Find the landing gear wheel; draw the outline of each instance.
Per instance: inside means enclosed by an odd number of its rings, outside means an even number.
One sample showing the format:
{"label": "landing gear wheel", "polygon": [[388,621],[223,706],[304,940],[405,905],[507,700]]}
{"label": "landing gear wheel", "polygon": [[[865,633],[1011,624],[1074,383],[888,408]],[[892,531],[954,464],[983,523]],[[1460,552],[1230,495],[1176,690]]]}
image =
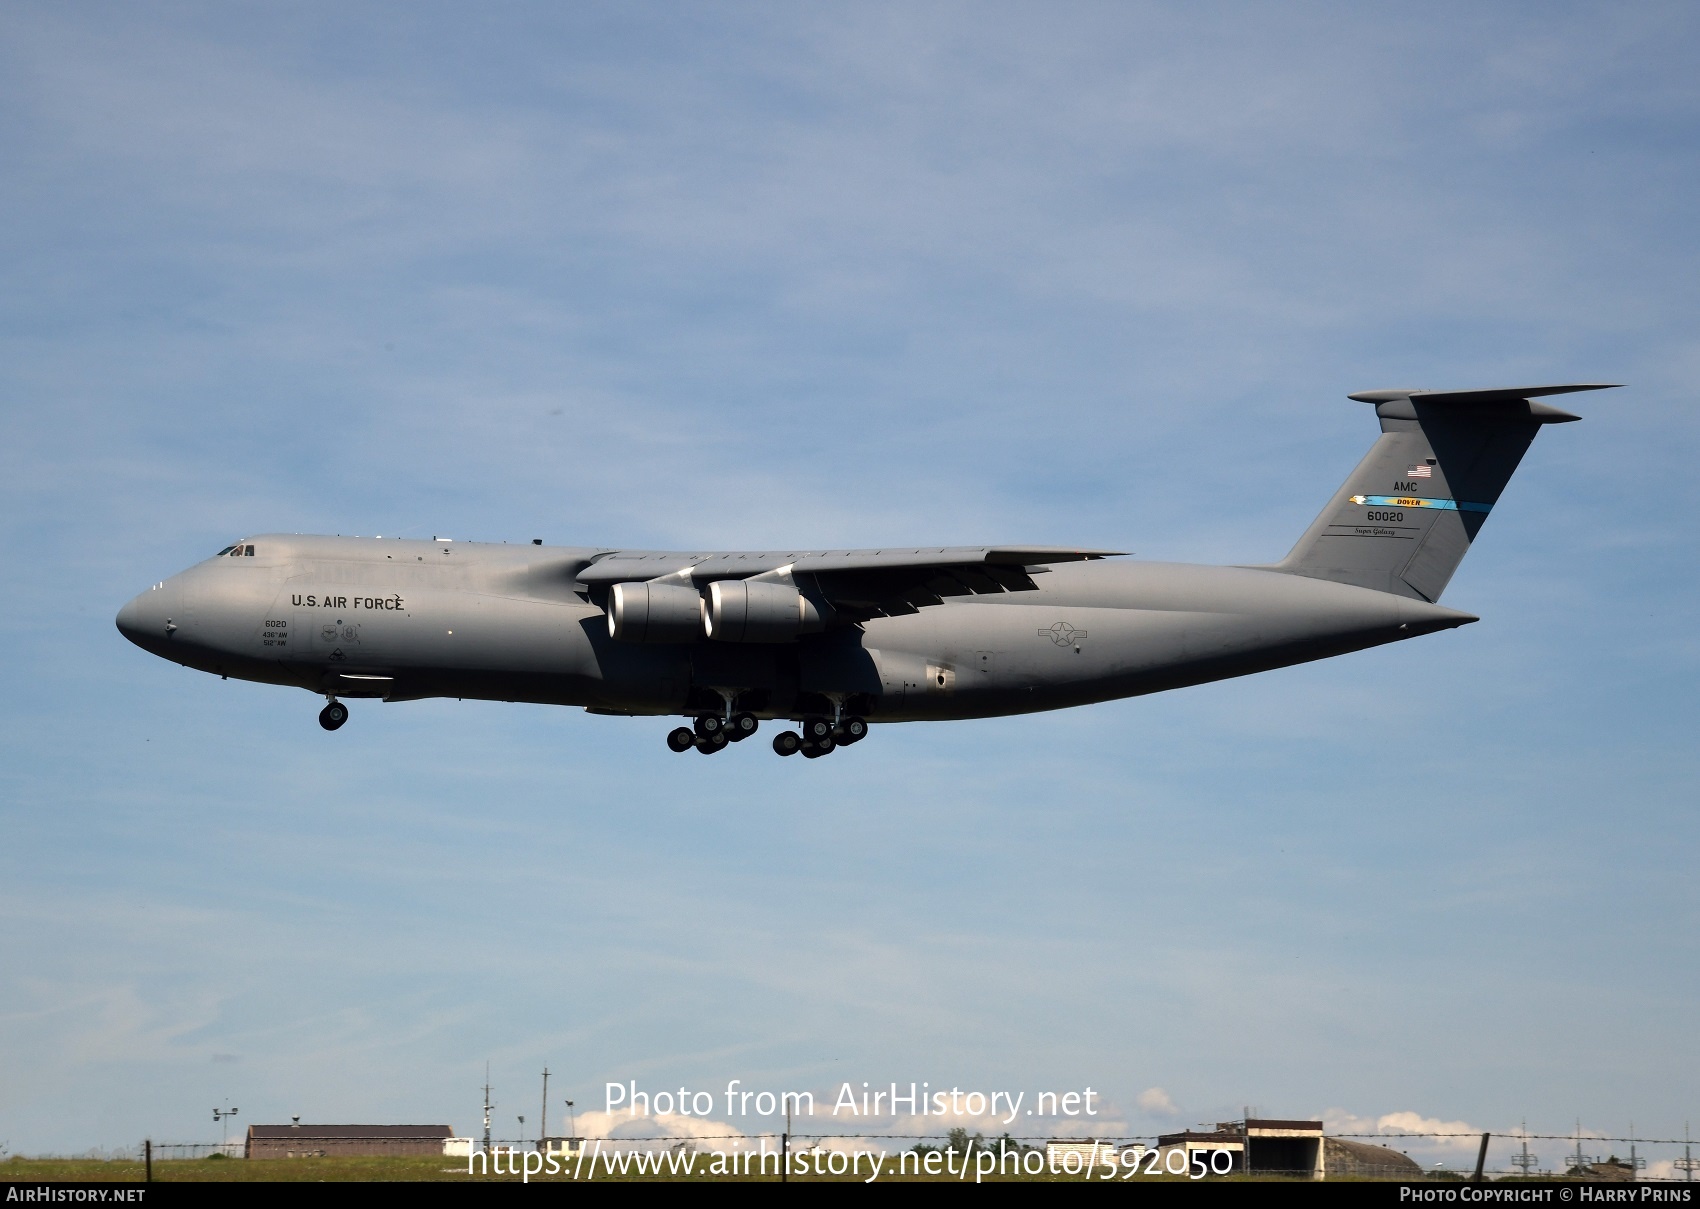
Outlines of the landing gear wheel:
{"label": "landing gear wheel", "polygon": [[830,720],[822,717],[812,717],[804,720],[802,734],[808,742],[817,744],[824,740],[830,739],[833,731],[833,725]]}
{"label": "landing gear wheel", "polygon": [[681,726],[670,732],[667,737],[667,746],[676,753],[683,753],[696,745],[696,737],[693,731],[688,727]]}
{"label": "landing gear wheel", "polygon": [[774,752],[781,756],[789,756],[798,752],[803,747],[803,741],[800,735],[793,731],[784,731],[774,737],[772,744]]}
{"label": "landing gear wheel", "polygon": [[334,731],[341,727],[348,719],[348,708],[339,702],[333,701],[326,706],[320,713],[318,719],[321,726],[328,731]]}
{"label": "landing gear wheel", "polygon": [[702,754],[715,754],[728,746],[728,741],[723,734],[718,734],[710,738],[698,738],[695,742],[696,750]]}
{"label": "landing gear wheel", "polygon": [[754,715],[746,712],[734,715],[727,726],[726,733],[728,739],[733,742],[738,742],[755,734],[759,726],[759,722]]}
{"label": "landing gear wheel", "polygon": [[867,723],[862,718],[851,716],[842,719],[835,731],[835,737],[839,744],[847,746],[856,743],[867,735]]}
{"label": "landing gear wheel", "polygon": [[695,719],[695,734],[701,738],[706,739],[720,735],[725,727],[725,722],[719,715],[705,714]]}
{"label": "landing gear wheel", "polygon": [[812,743],[805,744],[802,749],[802,753],[806,758],[815,759],[830,753],[838,746],[830,736]]}

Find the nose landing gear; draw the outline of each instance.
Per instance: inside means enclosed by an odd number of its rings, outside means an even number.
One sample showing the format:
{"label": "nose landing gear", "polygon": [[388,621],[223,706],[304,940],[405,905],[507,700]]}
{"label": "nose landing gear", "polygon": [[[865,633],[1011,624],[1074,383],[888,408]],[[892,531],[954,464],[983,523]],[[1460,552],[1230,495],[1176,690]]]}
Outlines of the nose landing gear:
{"label": "nose landing gear", "polygon": [[321,726],[328,731],[334,731],[338,729],[347,721],[349,712],[346,706],[333,698],[320,713],[318,719]]}

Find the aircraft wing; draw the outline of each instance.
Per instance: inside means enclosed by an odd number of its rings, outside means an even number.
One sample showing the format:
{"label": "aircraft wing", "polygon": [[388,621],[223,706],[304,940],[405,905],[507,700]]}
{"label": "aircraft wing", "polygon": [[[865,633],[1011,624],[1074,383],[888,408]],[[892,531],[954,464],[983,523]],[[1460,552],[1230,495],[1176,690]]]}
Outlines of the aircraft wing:
{"label": "aircraft wing", "polygon": [[790,579],[811,586],[840,612],[856,618],[913,613],[948,597],[1035,589],[1032,577],[1049,564],[1100,559],[1120,553],[1067,547],[993,546],[989,547],[908,547],[854,550],[700,553],[611,551],[577,574],[578,581],[592,587],[668,578],[699,585],[718,579],[744,578]]}

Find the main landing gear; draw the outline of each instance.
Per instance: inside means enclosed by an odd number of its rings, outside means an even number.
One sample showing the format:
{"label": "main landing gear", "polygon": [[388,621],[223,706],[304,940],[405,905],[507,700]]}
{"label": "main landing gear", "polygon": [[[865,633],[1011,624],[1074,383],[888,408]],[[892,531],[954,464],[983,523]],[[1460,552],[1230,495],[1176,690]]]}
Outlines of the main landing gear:
{"label": "main landing gear", "polygon": [[[818,758],[840,747],[855,744],[867,735],[867,722],[860,717],[846,716],[835,722],[829,718],[816,716],[802,719],[802,733],[788,730],[776,735],[772,742],[773,750],[782,757],[799,753],[810,759]],[[756,733],[760,724],[753,714],[739,713],[728,718],[707,714],[697,718],[693,727],[679,726],[669,733],[666,742],[671,751],[682,753],[694,749],[703,754],[713,754]]]}
{"label": "main landing gear", "polygon": [[773,750],[782,757],[800,753],[806,758],[816,759],[837,749],[860,741],[867,733],[867,722],[860,717],[844,716],[836,722],[824,717],[810,717],[802,720],[802,734],[787,730],[774,738]]}
{"label": "main landing gear", "polygon": [[347,721],[349,714],[347,707],[333,698],[319,714],[319,723],[326,731],[334,731],[338,729]]}
{"label": "main landing gear", "polygon": [[724,749],[731,743],[740,742],[756,733],[760,724],[754,715],[746,712],[724,717],[712,714],[705,714],[697,718],[693,727],[678,727],[667,735],[667,744],[676,754],[694,749],[703,754],[713,754]]}

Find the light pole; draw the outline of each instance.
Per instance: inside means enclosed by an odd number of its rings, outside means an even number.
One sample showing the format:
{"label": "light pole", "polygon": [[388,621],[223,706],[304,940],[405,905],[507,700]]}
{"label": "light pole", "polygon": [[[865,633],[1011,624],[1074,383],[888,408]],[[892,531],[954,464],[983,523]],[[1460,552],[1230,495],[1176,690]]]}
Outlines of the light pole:
{"label": "light pole", "polygon": [[239,1109],[235,1107],[222,1109],[215,1107],[213,1114],[215,1123],[222,1123],[220,1154],[225,1153],[228,1140],[228,1130],[227,1119],[238,1114]]}
{"label": "light pole", "polygon": [[576,1118],[573,1112],[574,1106],[574,1101],[567,1098],[564,1102],[569,1112],[569,1137],[576,1137]]}

